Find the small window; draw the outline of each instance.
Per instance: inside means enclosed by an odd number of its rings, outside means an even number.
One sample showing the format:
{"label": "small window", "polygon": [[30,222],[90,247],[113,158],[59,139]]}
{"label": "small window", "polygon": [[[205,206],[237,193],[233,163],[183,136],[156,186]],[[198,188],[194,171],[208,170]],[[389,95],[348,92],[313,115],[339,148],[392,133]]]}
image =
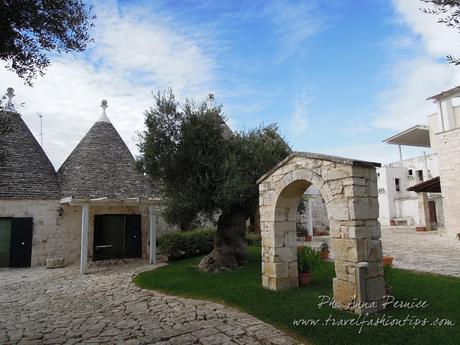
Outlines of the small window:
{"label": "small window", "polygon": [[378,171],[377,176],[378,177],[380,177],[380,173]]}
{"label": "small window", "polygon": [[424,180],[423,171],[424,170],[418,170],[417,172],[418,178],[421,182],[422,181]]}
{"label": "small window", "polygon": [[395,178],[395,187],[396,191],[400,191],[400,180],[399,178]]}
{"label": "small window", "polygon": [[413,171],[414,170],[410,169],[408,171],[408,176],[413,176]]}

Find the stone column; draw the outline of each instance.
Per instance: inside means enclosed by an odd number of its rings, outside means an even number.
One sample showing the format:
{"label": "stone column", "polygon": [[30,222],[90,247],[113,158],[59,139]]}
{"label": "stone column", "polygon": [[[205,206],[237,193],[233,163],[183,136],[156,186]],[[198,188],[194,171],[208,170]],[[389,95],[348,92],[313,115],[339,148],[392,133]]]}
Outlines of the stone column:
{"label": "stone column", "polygon": [[154,206],[149,206],[149,240],[150,244],[149,249],[149,260],[150,264],[156,264],[156,247],[157,217],[156,212],[154,208]]}
{"label": "stone column", "polygon": [[83,274],[87,273],[88,248],[88,239],[89,217],[89,204],[83,204],[82,207],[81,230],[81,243],[80,266],[80,273]]}
{"label": "stone column", "polygon": [[426,230],[432,230],[428,202],[428,196],[426,192],[419,192],[421,193],[417,193],[417,199],[419,215],[419,222],[421,227],[425,227]]}
{"label": "stone column", "polygon": [[[335,265],[336,277],[333,281],[333,289],[335,302],[343,309],[347,309],[359,314],[368,313],[375,313],[381,310],[384,293],[384,283],[382,259],[382,248],[380,238],[380,225],[377,219],[379,209],[377,195],[376,171],[374,167],[353,167],[351,176],[342,180],[343,188],[343,196],[348,200],[348,220],[344,220],[345,214],[338,220],[331,223],[332,250],[335,254]],[[340,214],[339,210],[335,209],[331,217],[334,218],[334,214]],[[340,211],[344,208],[343,203],[339,207]]]}

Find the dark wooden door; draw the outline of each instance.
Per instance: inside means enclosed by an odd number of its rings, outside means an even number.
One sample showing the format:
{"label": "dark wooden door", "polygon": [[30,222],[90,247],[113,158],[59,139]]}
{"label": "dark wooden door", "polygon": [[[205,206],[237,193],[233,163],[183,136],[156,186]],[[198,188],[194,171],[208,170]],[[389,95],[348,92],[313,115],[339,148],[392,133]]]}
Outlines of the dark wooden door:
{"label": "dark wooden door", "polygon": [[12,218],[11,228],[10,251],[10,258],[9,267],[31,267],[32,238],[33,228],[33,218]]}
{"label": "dark wooden door", "polygon": [[125,257],[132,258],[137,258],[142,256],[142,245],[141,222],[141,215],[126,215],[125,222]]}
{"label": "dark wooden door", "polygon": [[433,201],[429,201],[428,203],[430,218],[431,223],[435,223],[437,224],[436,207],[435,202]]}

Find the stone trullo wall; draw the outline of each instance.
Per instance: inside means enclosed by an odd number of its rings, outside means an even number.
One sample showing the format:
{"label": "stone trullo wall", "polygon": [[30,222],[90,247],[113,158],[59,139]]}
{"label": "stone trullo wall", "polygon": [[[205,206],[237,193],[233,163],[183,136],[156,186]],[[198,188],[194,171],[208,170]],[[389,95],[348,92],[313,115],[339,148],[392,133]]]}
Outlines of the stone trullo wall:
{"label": "stone trullo wall", "polygon": [[0,200],[0,217],[14,218],[17,217],[28,217],[33,218],[32,245],[31,262],[31,267],[44,265],[47,258],[61,255],[62,239],[62,234],[60,230],[61,223],[57,209],[60,207],[59,200],[17,200],[11,199],[9,200]]}
{"label": "stone trullo wall", "polygon": [[319,189],[325,201],[329,220],[332,249],[335,254],[335,268],[336,276],[333,280],[333,291],[336,304],[345,309],[351,309],[358,313],[365,312],[377,312],[381,307],[384,291],[382,256],[382,248],[380,238],[380,226],[378,222],[377,177],[374,163],[355,161],[336,157],[304,153],[293,153],[286,159],[259,180],[261,233],[262,239],[262,283],[264,287],[274,290],[294,287],[298,287],[298,281],[296,229],[296,213],[299,201],[306,189],[313,184]]}

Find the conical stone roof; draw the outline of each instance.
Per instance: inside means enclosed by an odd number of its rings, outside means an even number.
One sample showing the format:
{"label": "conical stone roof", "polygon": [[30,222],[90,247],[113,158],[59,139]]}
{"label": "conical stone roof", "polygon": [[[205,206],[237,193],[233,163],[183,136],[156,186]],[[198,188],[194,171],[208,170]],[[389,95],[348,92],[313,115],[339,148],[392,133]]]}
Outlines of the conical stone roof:
{"label": "conical stone roof", "polygon": [[0,117],[9,124],[9,131],[0,135],[0,199],[59,199],[60,195],[57,177],[55,170],[45,153],[21,117],[19,113],[11,111],[0,111]]}
{"label": "conical stone roof", "polygon": [[58,171],[62,197],[89,198],[149,198],[157,195],[146,177],[136,168],[134,159],[128,148],[113,125],[109,121],[104,111],[102,115],[80,142],[63,164]]}

